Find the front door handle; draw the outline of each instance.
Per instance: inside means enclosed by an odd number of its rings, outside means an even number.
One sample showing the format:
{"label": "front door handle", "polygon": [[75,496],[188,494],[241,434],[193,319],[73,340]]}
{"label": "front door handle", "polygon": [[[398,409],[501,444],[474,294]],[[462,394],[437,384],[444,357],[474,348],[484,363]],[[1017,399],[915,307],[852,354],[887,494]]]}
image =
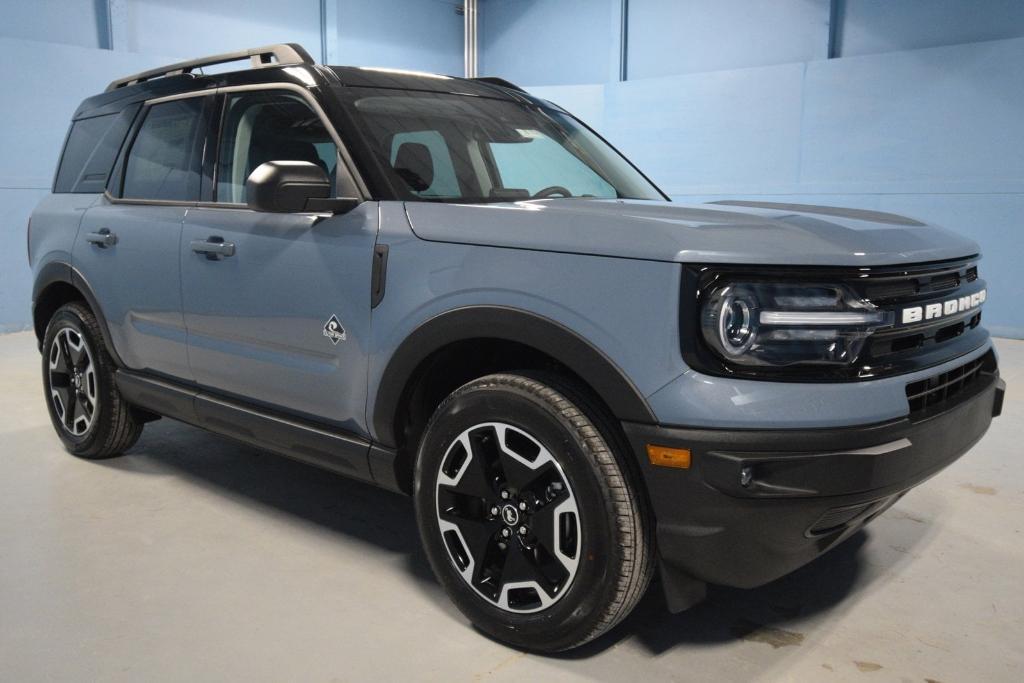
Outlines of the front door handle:
{"label": "front door handle", "polygon": [[100,248],[105,248],[114,246],[117,242],[117,236],[111,232],[108,228],[103,228],[96,232],[88,233],[86,236],[86,240],[90,243],[97,245]]}
{"label": "front door handle", "polygon": [[220,260],[224,258],[233,256],[235,253],[235,245],[229,242],[225,242],[221,237],[212,236],[206,240],[195,240],[191,241],[190,245],[193,252],[206,255],[207,259],[212,260]]}

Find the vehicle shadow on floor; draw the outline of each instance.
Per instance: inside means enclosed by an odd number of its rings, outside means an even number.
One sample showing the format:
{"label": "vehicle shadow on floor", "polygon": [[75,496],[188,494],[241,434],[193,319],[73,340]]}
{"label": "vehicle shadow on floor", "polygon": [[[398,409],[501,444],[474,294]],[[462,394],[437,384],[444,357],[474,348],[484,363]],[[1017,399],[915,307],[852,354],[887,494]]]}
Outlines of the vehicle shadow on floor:
{"label": "vehicle shadow on floor", "polygon": [[813,617],[841,612],[876,581],[896,572],[899,565],[910,560],[916,547],[926,541],[931,529],[924,521],[914,518],[915,524],[904,525],[898,535],[900,546],[892,553],[880,553],[878,540],[867,549],[868,541],[876,534],[883,545],[896,531],[891,528],[882,529],[880,524],[860,530],[838,546],[809,564],[764,586],[748,590],[710,585],[706,600],[685,612],[673,615],[667,611],[661,585],[657,578],[632,614],[610,632],[583,647],[555,656],[564,659],[591,658],[627,638],[655,656],[677,647],[725,645],[740,640],[759,642],[777,649],[800,645],[810,631],[822,628]]}
{"label": "vehicle shadow on floor", "polygon": [[800,644],[805,635],[797,624],[800,620],[837,607],[865,584],[865,569],[862,552],[871,532],[862,530],[822,557],[790,574],[762,587],[748,590],[709,585],[706,600],[681,614],[668,613],[660,582],[656,576],[647,593],[630,616],[606,635],[580,648],[557,656],[569,659],[589,658],[626,639],[631,639],[652,654],[659,654],[680,646],[702,646],[749,640],[764,643],[776,649]]}
{"label": "vehicle shadow on floor", "polygon": [[204,488],[251,508],[264,508],[276,515],[284,514],[300,524],[312,525],[408,558],[409,571],[417,579],[436,585],[432,571],[421,548],[411,499],[394,493],[166,419],[147,425],[139,442],[123,457],[98,462],[123,471],[182,477],[191,485]]}
{"label": "vehicle shadow on floor", "polygon": [[[148,425],[141,440],[126,457],[101,462],[118,470],[185,477],[191,483],[246,505],[288,515],[301,524],[311,524],[407,558],[408,570],[434,600],[445,601],[420,545],[411,499],[168,420]],[[871,531],[861,531],[833,550],[808,565],[765,586],[749,590],[711,586],[706,601],[681,614],[669,614],[657,578],[632,614],[613,630],[589,644],[555,657],[565,659],[592,658],[627,638],[655,655],[677,647],[716,645],[743,639],[765,643],[775,648],[798,644],[804,638],[800,624],[806,618],[833,609],[867,587],[882,569],[868,566],[863,550]],[[927,533],[923,525],[913,535],[900,537],[906,553]]]}

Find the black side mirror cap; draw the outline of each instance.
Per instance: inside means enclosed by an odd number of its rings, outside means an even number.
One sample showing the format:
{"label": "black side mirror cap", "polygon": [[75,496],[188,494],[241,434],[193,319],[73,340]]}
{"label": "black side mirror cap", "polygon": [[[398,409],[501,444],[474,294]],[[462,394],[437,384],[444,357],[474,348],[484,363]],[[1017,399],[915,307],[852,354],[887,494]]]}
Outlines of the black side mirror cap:
{"label": "black side mirror cap", "polygon": [[322,168],[310,162],[281,160],[264,162],[251,173],[246,182],[247,207],[257,211],[279,213],[322,212],[342,213],[354,208],[362,201],[356,198],[337,198],[331,196],[332,183]]}

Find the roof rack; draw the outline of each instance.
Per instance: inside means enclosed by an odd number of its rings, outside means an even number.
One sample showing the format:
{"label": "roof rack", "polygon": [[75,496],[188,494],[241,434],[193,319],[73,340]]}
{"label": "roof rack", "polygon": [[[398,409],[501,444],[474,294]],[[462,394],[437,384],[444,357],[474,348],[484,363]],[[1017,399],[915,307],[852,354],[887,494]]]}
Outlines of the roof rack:
{"label": "roof rack", "polygon": [[495,85],[516,91],[526,93],[527,91],[523,88],[499,77],[477,77],[469,79],[470,80]]}
{"label": "roof rack", "polygon": [[113,81],[106,89],[107,92],[155,78],[190,73],[195,69],[250,58],[252,68],[259,68],[282,65],[315,64],[314,60],[302,46],[294,43],[267,46],[210,56],[169,65],[145,71]]}

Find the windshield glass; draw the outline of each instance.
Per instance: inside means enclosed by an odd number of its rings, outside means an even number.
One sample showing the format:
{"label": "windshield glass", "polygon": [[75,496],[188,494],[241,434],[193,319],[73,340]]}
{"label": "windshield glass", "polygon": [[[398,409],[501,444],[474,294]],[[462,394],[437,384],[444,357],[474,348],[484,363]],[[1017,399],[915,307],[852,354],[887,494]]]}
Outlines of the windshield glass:
{"label": "windshield glass", "polygon": [[664,199],[657,189],[612,148],[574,118],[557,110],[502,100],[461,95],[395,90],[362,90],[363,95],[349,101],[349,111],[363,130],[376,160],[408,200],[450,202],[495,202],[542,198],[593,198]]}

